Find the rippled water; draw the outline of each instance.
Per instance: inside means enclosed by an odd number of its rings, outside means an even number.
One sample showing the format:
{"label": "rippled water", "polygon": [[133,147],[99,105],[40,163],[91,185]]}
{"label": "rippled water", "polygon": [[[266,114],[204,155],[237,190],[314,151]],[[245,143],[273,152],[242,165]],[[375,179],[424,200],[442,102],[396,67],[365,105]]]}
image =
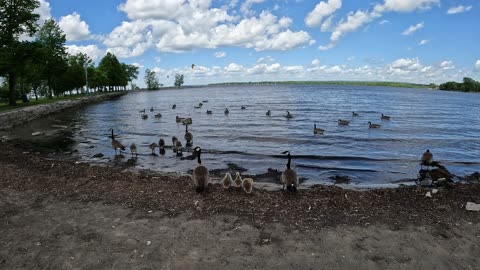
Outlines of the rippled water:
{"label": "rippled water", "polygon": [[[230,162],[249,169],[249,173],[263,173],[269,168],[283,170],[286,159],[279,153],[289,149],[294,157],[293,163],[300,175],[308,178],[309,184],[331,182],[328,177],[334,175],[348,175],[359,185],[390,183],[402,179],[415,178],[419,168],[418,159],[427,148],[434,154],[434,159],[439,161],[457,175],[465,175],[480,170],[480,95],[475,94],[414,89],[356,86],[303,85],[247,85],[243,86],[210,87],[131,93],[119,99],[93,105],[58,118],[57,122],[75,124],[72,147],[86,158],[100,152],[112,159],[114,155],[108,136],[109,128],[114,128],[117,139],[128,147],[132,141],[136,143],[141,154],[137,163],[138,167],[164,171],[174,171],[185,172],[194,166],[194,161],[178,159],[169,148],[165,156],[151,156],[147,145],[162,138],[170,145],[173,134],[183,140],[185,126],[175,123],[175,116],[193,117],[193,124],[188,128],[194,137],[194,146],[201,146],[203,150],[203,161],[210,169],[223,168]],[[313,123],[326,130],[324,135],[313,135]],[[340,126],[336,123],[339,118],[351,120],[350,126]],[[380,129],[368,129],[368,121],[382,125]],[[138,110],[147,109],[148,119],[143,120]],[[287,109],[294,115],[294,119],[285,119],[284,114]],[[203,100],[208,100],[200,110],[193,107]],[[391,121],[380,120],[381,113],[391,116]],[[164,116],[160,120],[153,117],[159,112]],[[223,112],[228,107],[231,113],[226,117]],[[264,115],[268,109],[272,111],[272,117]],[[352,118],[352,111],[358,112],[360,116]],[[206,114],[206,109],[214,111],[211,115]],[[178,106],[174,111],[171,107],[174,103]],[[246,110],[240,110],[242,105],[246,106]],[[148,110],[154,106],[154,113]]]}

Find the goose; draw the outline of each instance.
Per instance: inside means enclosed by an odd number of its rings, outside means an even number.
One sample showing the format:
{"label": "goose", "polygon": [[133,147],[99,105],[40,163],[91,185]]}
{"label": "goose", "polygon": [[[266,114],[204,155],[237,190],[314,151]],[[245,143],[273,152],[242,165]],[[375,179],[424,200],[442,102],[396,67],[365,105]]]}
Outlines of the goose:
{"label": "goose", "polygon": [[162,114],[160,113],[156,114],[153,116],[156,118],[161,118],[162,116]]}
{"label": "goose", "polygon": [[194,106],[195,109],[199,109],[203,107],[201,106]]}
{"label": "goose", "polygon": [[384,120],[390,120],[390,116],[389,116],[382,114],[381,115],[381,119]]}
{"label": "goose", "polygon": [[426,152],[423,153],[421,157],[421,169],[423,169],[423,166],[427,166],[428,169],[433,161],[433,154],[427,148]]}
{"label": "goose", "polygon": [[211,110],[207,110],[206,113],[208,114],[212,114],[212,111]]}
{"label": "goose", "polygon": [[137,147],[136,147],[135,143],[133,143],[130,145],[130,149],[132,157],[134,156],[134,153],[136,158],[138,155],[137,151]]}
{"label": "goose", "polygon": [[192,118],[186,118],[181,122],[185,125],[188,125],[193,123]]}
{"label": "goose", "polygon": [[175,148],[176,156],[182,156],[183,154],[182,144],[180,140],[176,140],[175,143]]}
{"label": "goose", "polygon": [[241,110],[245,110],[246,108],[246,107],[242,105],[241,108]]}
{"label": "goose", "polygon": [[191,134],[188,130],[188,125],[184,125],[186,126],[185,134],[184,137],[186,141],[186,146],[188,147],[192,146],[193,137],[192,132]]}
{"label": "goose", "polygon": [[271,116],[271,111],[269,109],[266,113],[266,116]]}
{"label": "goose", "polygon": [[154,110],[154,108],[152,106],[150,109],[150,112],[153,112]]}
{"label": "goose", "polygon": [[158,142],[159,148],[159,153],[163,155],[165,154],[165,141],[163,139],[159,139],[159,144]]}
{"label": "goose", "polygon": [[230,188],[233,182],[232,177],[230,173],[226,173],[225,177],[222,180],[222,185],[224,189],[226,189]]}
{"label": "goose", "polygon": [[176,118],[176,122],[179,123],[183,121],[184,120],[186,119],[181,117],[180,118],[177,114]]}
{"label": "goose", "polygon": [[291,163],[291,156],[289,151],[286,151],[281,154],[288,154],[288,161],[286,165],[287,169],[281,174],[281,179],[280,177],[283,186],[282,190],[285,190],[285,186],[287,191],[291,191],[295,192],[299,183],[298,182],[298,177],[296,172],[290,167]]}
{"label": "goose", "polygon": [[313,133],[316,134],[323,134],[324,132],[324,130],[320,128],[317,128],[315,122],[314,124]]}
{"label": "goose", "polygon": [[152,155],[156,154],[154,152],[156,147],[158,147],[158,144],[156,143],[151,143],[149,146],[149,147],[152,151]]}
{"label": "goose", "polygon": [[359,116],[359,114],[355,112],[352,112],[352,116],[355,117],[355,116]]}
{"label": "goose", "polygon": [[173,152],[176,152],[176,141],[179,139],[175,136],[172,136],[172,146]]}
{"label": "goose", "polygon": [[373,124],[370,122],[368,122],[369,126],[369,128],[379,128],[382,126],[378,124]]}
{"label": "goose", "polygon": [[146,111],[144,108],[143,110],[139,110],[140,113],[145,113]]}
{"label": "goose", "polygon": [[242,181],[242,179],[239,172],[236,172],[236,176],[234,182],[236,187],[241,187]]}
{"label": "goose", "polygon": [[247,193],[250,194],[252,192],[253,186],[253,179],[251,178],[244,178],[241,185],[243,190]]}
{"label": "goose", "polygon": [[292,113],[291,115],[289,111],[285,111],[288,113],[284,116],[288,119],[294,118],[293,117]]}
{"label": "goose", "polygon": [[176,109],[176,105],[175,103],[172,107],[172,109]]}
{"label": "goose", "polygon": [[193,150],[196,152],[197,158],[197,164],[193,170],[192,175],[192,176],[196,190],[197,193],[204,191],[207,187],[209,183],[210,179],[208,168],[202,164],[201,159],[201,147],[197,147]]}
{"label": "goose", "polygon": [[113,129],[109,129],[111,130],[111,144],[115,151],[115,155],[116,155],[116,151],[118,148],[121,154],[121,151],[125,151],[125,147],[117,140],[116,141],[114,137],[114,133]]}
{"label": "goose", "polygon": [[143,114],[142,117],[142,119],[147,119],[148,117],[148,115],[147,114]]}
{"label": "goose", "polygon": [[200,107],[204,106],[203,105],[203,103],[201,102],[197,105]]}
{"label": "goose", "polygon": [[346,126],[349,125],[350,121],[343,119],[339,119],[338,122],[339,126],[340,125]]}
{"label": "goose", "polygon": [[208,100],[204,100],[201,102],[206,103],[208,102]]}
{"label": "goose", "polygon": [[224,112],[225,115],[228,115],[229,113],[229,111],[227,107]]}

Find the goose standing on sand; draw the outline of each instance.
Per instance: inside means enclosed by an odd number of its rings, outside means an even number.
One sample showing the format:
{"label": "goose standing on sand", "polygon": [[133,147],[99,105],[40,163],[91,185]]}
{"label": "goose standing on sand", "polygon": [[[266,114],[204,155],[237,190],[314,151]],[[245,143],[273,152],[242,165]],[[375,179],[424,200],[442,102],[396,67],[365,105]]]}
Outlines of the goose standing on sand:
{"label": "goose standing on sand", "polygon": [[227,107],[224,112],[225,115],[228,115],[229,113],[229,111]]}
{"label": "goose standing on sand", "polygon": [[136,158],[138,155],[137,151],[137,147],[136,147],[135,143],[133,143],[130,145],[130,149],[132,157],[133,158],[134,154]]}
{"label": "goose standing on sand", "polygon": [[193,137],[192,132],[191,134],[188,130],[188,125],[184,125],[186,126],[184,138],[186,141],[186,147],[191,147],[192,145]]}
{"label": "goose standing on sand", "polygon": [[343,119],[339,119],[338,122],[339,125],[345,126],[349,125],[350,121]]}
{"label": "goose standing on sand", "polygon": [[423,153],[421,159],[421,168],[423,171],[423,166],[427,166],[427,168],[428,170],[430,166],[433,161],[433,154],[427,148],[426,152]]}
{"label": "goose standing on sand", "polygon": [[288,154],[288,162],[287,162],[285,171],[281,174],[281,182],[283,186],[282,190],[285,190],[285,186],[287,191],[291,191],[295,192],[296,191],[299,184],[298,179],[297,173],[292,169],[291,168],[291,156],[289,151],[286,151],[281,154]]}
{"label": "goose standing on sand", "polygon": [[290,113],[287,109],[286,113],[288,113],[284,116],[288,119],[294,118],[293,117],[292,113],[291,115]]}
{"label": "goose standing on sand", "polygon": [[165,141],[163,139],[159,139],[159,144],[158,142],[159,148],[159,154],[164,155],[165,153]]}
{"label": "goose standing on sand", "polygon": [[234,182],[236,187],[241,187],[242,181],[242,179],[239,172],[236,172],[236,176]]}
{"label": "goose standing on sand", "polygon": [[368,125],[369,123],[369,128],[379,128],[382,126],[378,124],[372,124],[369,120]]}
{"label": "goose standing on sand", "polygon": [[243,190],[247,193],[250,194],[252,192],[253,186],[253,179],[251,178],[244,178],[241,185]]}
{"label": "goose standing on sand", "polygon": [[193,150],[196,152],[197,158],[197,164],[193,170],[192,175],[192,176],[196,190],[197,193],[204,191],[207,187],[209,183],[210,179],[208,168],[202,164],[201,159],[201,147],[197,147]]}
{"label": "goose standing on sand", "polygon": [[271,111],[269,109],[266,113],[266,116],[271,116]]}
{"label": "goose standing on sand", "polygon": [[317,128],[316,124],[314,123],[313,133],[316,134],[323,134],[324,132],[324,130],[320,128]]}
{"label": "goose standing on sand", "polygon": [[111,144],[115,151],[115,155],[117,154],[116,151],[118,148],[120,153],[121,155],[121,151],[125,151],[125,147],[117,140],[114,137],[114,133],[113,129],[109,129],[111,130]]}
{"label": "goose standing on sand", "polygon": [[352,112],[352,116],[355,117],[355,116],[359,116],[359,114],[355,112]]}
{"label": "goose standing on sand", "polygon": [[390,116],[389,116],[382,114],[381,115],[381,119],[384,120],[390,120]]}
{"label": "goose standing on sand", "polygon": [[230,173],[226,173],[226,174],[222,180],[222,185],[224,189],[227,189],[231,187],[233,182],[232,177]]}
{"label": "goose standing on sand", "polygon": [[151,143],[149,146],[149,147],[152,151],[152,155],[155,155],[155,148],[159,147],[158,146],[158,144],[156,143]]}

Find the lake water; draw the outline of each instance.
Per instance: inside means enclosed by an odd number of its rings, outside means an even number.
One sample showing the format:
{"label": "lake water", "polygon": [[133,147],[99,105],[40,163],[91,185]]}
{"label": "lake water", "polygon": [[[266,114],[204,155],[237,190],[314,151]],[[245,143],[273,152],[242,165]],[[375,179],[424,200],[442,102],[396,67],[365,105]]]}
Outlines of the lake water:
{"label": "lake water", "polygon": [[[68,125],[73,127],[71,148],[78,150],[81,156],[88,158],[97,153],[105,154],[104,162],[112,162],[114,154],[110,144],[109,129],[113,127],[117,139],[127,147],[133,142],[137,144],[140,155],[136,167],[171,172],[185,172],[195,166],[195,161],[178,159],[169,148],[164,156],[152,156],[148,144],[163,138],[170,147],[173,134],[181,139],[184,146],[185,127],[174,120],[176,116],[191,117],[194,123],[188,127],[194,138],[194,146],[202,146],[202,160],[211,169],[225,168],[227,163],[231,162],[248,169],[248,174],[258,174],[266,172],[268,168],[283,170],[286,160],[280,153],[289,149],[294,157],[292,162],[299,175],[308,178],[308,184],[333,182],[327,177],[335,175],[345,175],[353,178],[353,185],[364,186],[384,185],[404,179],[415,179],[418,172],[420,155],[428,148],[434,155],[434,159],[440,162],[457,175],[465,175],[480,170],[480,95],[475,94],[417,89],[359,86],[307,85],[244,85],[223,87],[219,86],[145,92],[134,92],[115,100],[92,105],[80,110],[55,116],[56,125]],[[322,135],[315,135],[312,130],[314,122],[326,132]],[[350,120],[350,126],[339,126],[337,122],[340,118]],[[368,121],[382,125],[380,129],[368,129]],[[203,100],[208,100],[200,110],[193,107]],[[149,119],[142,120],[141,109],[145,109]],[[382,113],[392,117],[389,121],[379,119]],[[287,109],[295,118],[289,119],[284,117]],[[164,116],[159,119],[153,117],[159,112]],[[225,107],[231,111],[227,117],[224,113]],[[352,117],[352,111],[359,113],[359,117]],[[266,116],[266,110],[271,110],[272,116]],[[210,115],[205,113],[207,109],[214,112]],[[173,104],[177,105],[176,110],[171,109]],[[129,156],[125,159],[116,162],[126,162]],[[30,125],[31,132],[36,127]],[[247,109],[241,110],[243,104]]]}

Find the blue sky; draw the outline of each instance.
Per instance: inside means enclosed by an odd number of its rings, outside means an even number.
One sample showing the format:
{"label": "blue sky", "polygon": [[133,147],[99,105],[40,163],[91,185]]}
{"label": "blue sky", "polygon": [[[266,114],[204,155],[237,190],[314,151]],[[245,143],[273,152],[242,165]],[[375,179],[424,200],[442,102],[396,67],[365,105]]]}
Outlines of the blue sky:
{"label": "blue sky", "polygon": [[[107,52],[112,52],[123,62],[140,66],[140,75],[137,85],[144,86],[142,78],[146,68],[155,70],[162,83],[172,86],[174,73],[185,74],[185,84],[201,84],[232,81],[295,80],[379,80],[427,83],[439,83],[449,80],[460,80],[466,76],[480,80],[480,2],[476,0],[395,0],[362,1],[328,0],[321,1],[293,0],[270,1],[266,0],[222,0],[218,1],[198,0],[41,0],[39,11],[42,20],[52,16],[67,35],[67,47],[70,53],[85,52],[96,62]],[[192,70],[191,63],[197,65]]]}

